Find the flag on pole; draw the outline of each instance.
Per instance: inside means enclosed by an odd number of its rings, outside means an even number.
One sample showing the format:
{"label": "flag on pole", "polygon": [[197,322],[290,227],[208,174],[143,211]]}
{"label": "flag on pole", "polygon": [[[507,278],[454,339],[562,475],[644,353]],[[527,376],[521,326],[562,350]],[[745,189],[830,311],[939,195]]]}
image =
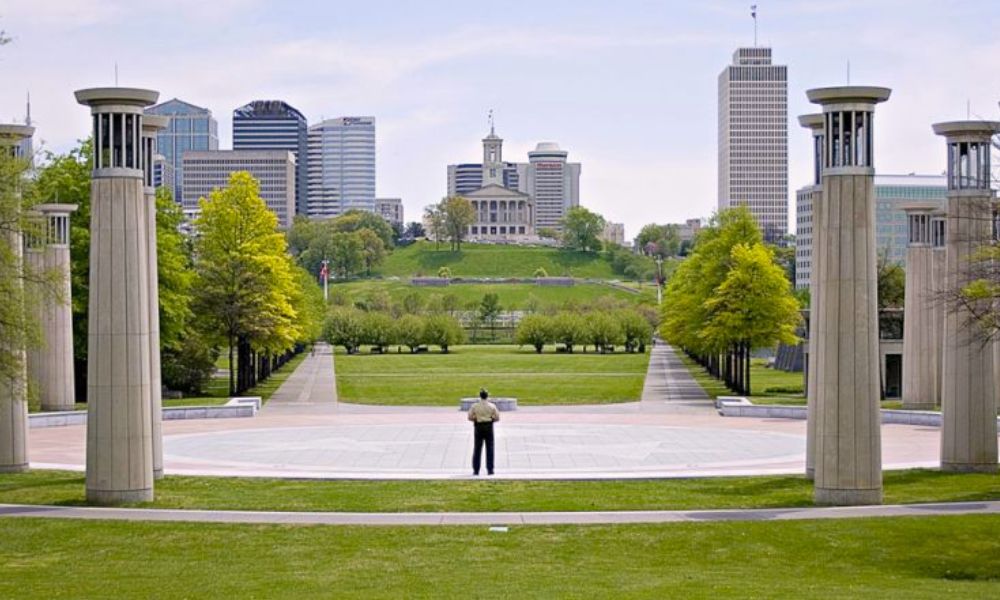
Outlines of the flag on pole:
{"label": "flag on pole", "polygon": [[756,19],[756,17],[757,5],[755,4],[753,5],[751,5],[751,14],[752,18]]}
{"label": "flag on pole", "polygon": [[326,282],[328,279],[328,274],[329,272],[327,263],[324,262],[321,267],[320,273],[320,277],[322,281]]}

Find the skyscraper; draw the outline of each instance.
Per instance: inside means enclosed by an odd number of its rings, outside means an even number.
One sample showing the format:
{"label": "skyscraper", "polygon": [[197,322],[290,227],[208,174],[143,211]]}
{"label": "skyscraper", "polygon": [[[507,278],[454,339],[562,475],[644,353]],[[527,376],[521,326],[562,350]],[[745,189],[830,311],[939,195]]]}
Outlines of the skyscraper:
{"label": "skyscraper", "polygon": [[295,206],[295,184],[296,166],[294,156],[287,150],[227,150],[208,152],[187,152],[184,159],[183,209],[186,216],[190,219],[200,212],[199,199],[208,198],[212,190],[227,187],[232,172],[247,171],[259,182],[260,196],[270,210],[276,214],[280,227],[288,227],[292,224]]}
{"label": "skyscraper", "polygon": [[167,128],[158,134],[157,145],[159,152],[173,168],[174,178],[173,190],[175,202],[181,204],[183,196],[183,157],[187,151],[210,151],[219,150],[218,122],[213,117],[211,111],[175,98],[147,109],[145,113],[170,117],[170,122]]}
{"label": "skyscraper", "polygon": [[522,190],[533,198],[535,205],[535,220],[534,224],[536,228],[551,228],[562,231],[562,221],[569,209],[579,205],[579,184],[581,168],[580,163],[567,163],[568,152],[552,142],[537,143],[536,149],[528,153],[529,161]]}
{"label": "skyscraper", "polygon": [[747,206],[768,240],[775,240],[788,233],[787,66],[772,64],[770,47],[738,48],[733,56],[733,63],[725,67],[719,76],[718,157],[718,208],[723,209],[738,206]]}
{"label": "skyscraper", "polygon": [[286,150],[292,152],[297,162],[295,213],[306,214],[307,183],[308,126],[307,121],[300,111],[283,101],[277,100],[255,100],[233,111],[233,150]]}
{"label": "skyscraper", "polygon": [[375,117],[342,117],[327,120],[308,128],[308,138],[307,214],[311,218],[330,218],[352,209],[358,209],[373,212],[375,208]]}

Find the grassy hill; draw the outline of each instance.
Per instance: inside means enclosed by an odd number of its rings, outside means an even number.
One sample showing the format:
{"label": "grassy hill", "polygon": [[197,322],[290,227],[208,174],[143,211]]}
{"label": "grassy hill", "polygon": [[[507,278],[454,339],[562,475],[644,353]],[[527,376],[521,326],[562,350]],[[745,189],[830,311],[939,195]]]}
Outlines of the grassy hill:
{"label": "grassy hill", "polygon": [[435,243],[422,241],[406,247],[394,249],[377,272],[384,276],[412,277],[418,275],[435,276],[441,266],[447,266],[451,271],[453,277],[531,277],[539,267],[544,268],[549,276],[570,276],[578,278],[615,279],[621,277],[614,273],[608,260],[601,254],[577,252],[553,248],[463,244],[461,252],[450,252],[447,243],[442,243],[439,250],[435,250]]}
{"label": "grassy hill", "polygon": [[410,285],[409,280],[364,280],[331,284],[331,294],[343,291],[351,299],[363,298],[376,290],[386,290],[395,303],[400,303],[407,295],[415,293],[426,301],[432,296],[455,295],[463,307],[472,301],[478,302],[487,293],[496,293],[504,310],[512,310],[524,308],[529,297],[534,297],[544,306],[559,306],[570,300],[585,304],[605,295],[637,303],[655,303],[655,287],[647,285],[637,293],[632,293],[603,284],[578,284],[571,287],[542,286],[531,284],[489,284],[455,283],[446,287],[422,287]]}

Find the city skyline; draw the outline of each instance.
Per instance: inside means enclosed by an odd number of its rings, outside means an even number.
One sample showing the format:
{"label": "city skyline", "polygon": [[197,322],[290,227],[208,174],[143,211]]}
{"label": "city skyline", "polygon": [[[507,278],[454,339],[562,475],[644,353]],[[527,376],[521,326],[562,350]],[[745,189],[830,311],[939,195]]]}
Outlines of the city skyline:
{"label": "city skyline", "polygon": [[[231,148],[231,111],[257,97],[281,99],[300,109],[312,123],[338,115],[371,114],[379,120],[377,195],[402,197],[409,216],[446,194],[439,172],[457,157],[478,155],[478,138],[487,128],[487,110],[494,108],[509,156],[524,156],[541,140],[556,139],[589,167],[582,180],[581,204],[625,225],[631,238],[645,222],[675,222],[712,213],[716,199],[716,76],[736,48],[752,43],[753,25],[746,2],[630,4],[635,10],[606,11],[601,3],[554,3],[525,12],[511,9],[520,19],[499,22],[488,11],[474,16],[436,2],[414,8],[371,2],[346,15],[335,7],[294,4],[277,8],[255,0],[227,0],[209,5],[180,0],[167,6],[140,2],[46,0],[29,4],[0,3],[0,26],[15,39],[5,50],[0,72],[7,84],[0,92],[3,121],[23,117],[25,92],[30,92],[41,147],[62,153],[88,132],[84,116],[74,109],[71,90],[94,81],[113,83],[116,61],[121,85],[160,89],[164,99],[175,97],[210,109],[219,121],[220,147]],[[965,117],[968,100],[972,117],[996,118],[1000,73],[990,64],[1000,47],[991,34],[1000,6],[984,1],[945,7],[933,2],[776,2],[759,5],[760,39],[789,70],[789,119],[814,111],[803,95],[808,87],[844,84],[849,60],[852,83],[892,86],[895,95],[880,113],[878,173],[940,173],[941,151],[930,130],[930,122]],[[789,195],[810,181],[811,157],[809,134],[789,124]],[[136,38],[159,40],[144,52],[134,52]],[[858,21],[852,8],[865,6],[865,20]]]}

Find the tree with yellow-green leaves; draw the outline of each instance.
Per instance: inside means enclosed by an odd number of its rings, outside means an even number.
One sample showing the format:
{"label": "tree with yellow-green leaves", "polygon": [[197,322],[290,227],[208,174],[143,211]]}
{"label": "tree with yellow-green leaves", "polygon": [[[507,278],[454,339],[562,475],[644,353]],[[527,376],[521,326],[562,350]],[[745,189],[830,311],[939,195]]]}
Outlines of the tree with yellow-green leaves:
{"label": "tree with yellow-green leaves", "polygon": [[274,358],[287,353],[304,337],[305,325],[298,309],[302,308],[301,289],[288,251],[285,236],[278,228],[277,218],[260,197],[258,182],[247,172],[236,172],[231,175],[227,187],[215,190],[200,202],[201,213],[194,223],[196,234],[194,249],[196,280],[194,302],[195,312],[204,317],[204,326],[221,342],[229,344],[230,394],[237,394],[255,385],[259,373],[266,375]]}
{"label": "tree with yellow-green leaves", "polygon": [[780,343],[793,343],[795,328],[799,322],[798,304],[784,270],[764,243],[758,226],[746,208],[735,208],[718,213],[707,228],[700,230],[691,254],[677,267],[666,290],[660,332],[664,339],[681,348],[701,363],[712,374],[740,393],[750,394],[749,368],[751,351]]}

